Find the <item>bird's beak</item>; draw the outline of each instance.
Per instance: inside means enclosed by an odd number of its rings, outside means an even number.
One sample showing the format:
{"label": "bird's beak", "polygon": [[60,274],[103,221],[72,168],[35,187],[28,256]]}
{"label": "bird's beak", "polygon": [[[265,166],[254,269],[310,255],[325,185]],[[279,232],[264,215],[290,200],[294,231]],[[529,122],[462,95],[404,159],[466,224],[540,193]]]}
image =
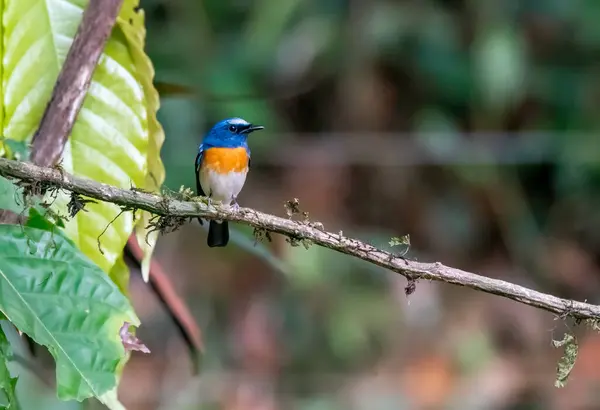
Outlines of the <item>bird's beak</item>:
{"label": "bird's beak", "polygon": [[242,132],[248,134],[255,131],[256,131],[265,129],[264,128],[264,126],[256,125],[251,125]]}

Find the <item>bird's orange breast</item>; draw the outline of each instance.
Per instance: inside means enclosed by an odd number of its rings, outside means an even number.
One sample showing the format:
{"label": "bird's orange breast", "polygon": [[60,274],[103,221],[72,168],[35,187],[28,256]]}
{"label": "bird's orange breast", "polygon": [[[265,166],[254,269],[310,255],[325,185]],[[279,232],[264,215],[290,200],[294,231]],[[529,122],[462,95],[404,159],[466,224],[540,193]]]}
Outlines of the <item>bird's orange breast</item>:
{"label": "bird's orange breast", "polygon": [[241,172],[247,171],[248,167],[248,155],[246,150],[244,147],[234,148],[219,148],[213,147],[208,149],[203,153],[204,157],[202,162],[202,166],[218,173]]}

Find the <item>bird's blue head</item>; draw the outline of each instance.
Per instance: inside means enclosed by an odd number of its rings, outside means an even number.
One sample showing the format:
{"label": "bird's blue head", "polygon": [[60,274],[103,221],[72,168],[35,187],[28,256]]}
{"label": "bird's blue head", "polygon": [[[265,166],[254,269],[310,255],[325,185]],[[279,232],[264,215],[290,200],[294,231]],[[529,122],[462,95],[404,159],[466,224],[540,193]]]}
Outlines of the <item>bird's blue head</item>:
{"label": "bird's blue head", "polygon": [[234,147],[247,146],[247,139],[249,134],[255,131],[264,129],[264,127],[259,125],[254,125],[240,118],[230,118],[221,121],[214,125],[205,137],[203,143],[215,147]]}

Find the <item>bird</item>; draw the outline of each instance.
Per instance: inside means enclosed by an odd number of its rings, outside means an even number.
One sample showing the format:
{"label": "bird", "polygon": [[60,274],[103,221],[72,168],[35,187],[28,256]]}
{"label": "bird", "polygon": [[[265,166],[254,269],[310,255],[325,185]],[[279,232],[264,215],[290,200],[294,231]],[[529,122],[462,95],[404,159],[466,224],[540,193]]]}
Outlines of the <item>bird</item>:
{"label": "bird", "polygon": [[[197,195],[207,197],[210,204],[217,202],[227,206],[239,207],[237,198],[244,185],[251,163],[251,153],[247,140],[249,135],[253,132],[264,129],[262,125],[254,125],[241,118],[236,117],[222,120],[214,125],[210,131],[205,135],[199,147],[195,162],[195,168]],[[229,229],[227,220],[210,220],[207,241],[209,247],[225,247],[229,240]]]}

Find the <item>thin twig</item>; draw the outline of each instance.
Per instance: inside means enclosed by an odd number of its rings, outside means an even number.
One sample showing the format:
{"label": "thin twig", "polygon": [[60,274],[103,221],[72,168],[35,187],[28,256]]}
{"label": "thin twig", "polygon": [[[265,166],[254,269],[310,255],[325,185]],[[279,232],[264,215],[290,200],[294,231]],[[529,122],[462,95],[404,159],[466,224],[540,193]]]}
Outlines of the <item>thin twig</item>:
{"label": "thin twig", "polygon": [[[32,141],[31,161],[37,165],[46,166],[53,166],[58,162],[71,131],[77,115],[82,105],[92,77],[93,73],[118,14],[123,0],[91,0],[84,13],[73,43],[69,51],[56,83],[50,100],[47,105],[41,121]],[[0,223],[17,223],[16,215],[6,210],[0,210]]]}
{"label": "thin twig", "polygon": [[429,279],[467,287],[488,293],[499,295],[522,303],[549,311],[564,317],[568,316],[578,319],[600,319],[600,306],[559,298],[501,280],[494,279],[446,266],[440,263],[423,263],[407,260],[358,240],[346,237],[339,233],[328,232],[315,224],[283,218],[246,208],[240,208],[236,211],[207,205],[204,200],[179,201],[169,197],[134,190],[125,190],[76,176],[50,168],[43,168],[30,164],[0,158],[0,174],[27,182],[42,182],[51,184],[58,188],[84,195],[95,199],[117,204],[130,209],[142,209],[162,217],[178,219],[200,217],[204,219],[222,219],[242,223],[263,230],[282,234],[292,239],[292,243],[300,241],[313,243],[366,261],[393,271],[411,279]]}
{"label": "thin twig", "polygon": [[[204,348],[201,331],[193,316],[185,302],[177,293],[172,283],[160,265],[155,260],[151,260],[150,274],[150,284],[153,290],[167,310],[189,348],[193,364],[194,374],[198,374],[198,359]],[[136,237],[132,235],[128,240],[128,245],[125,250],[125,255],[131,257],[141,270],[140,262],[143,257],[143,252],[138,243]]]}

